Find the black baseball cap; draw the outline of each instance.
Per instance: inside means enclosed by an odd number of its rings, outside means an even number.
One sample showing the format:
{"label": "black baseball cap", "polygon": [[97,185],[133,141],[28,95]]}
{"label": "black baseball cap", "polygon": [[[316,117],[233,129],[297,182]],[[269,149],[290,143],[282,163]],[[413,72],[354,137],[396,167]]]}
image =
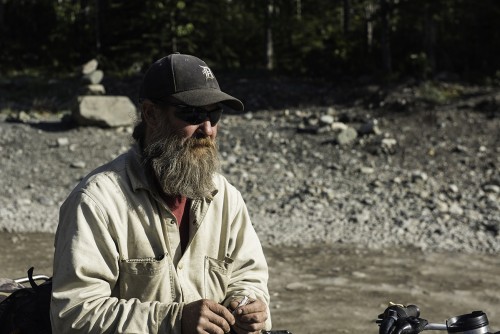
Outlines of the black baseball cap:
{"label": "black baseball cap", "polygon": [[144,76],[139,95],[140,99],[148,99],[154,102],[162,102],[169,103],[173,100],[181,104],[198,107],[217,103],[221,103],[237,111],[243,111],[244,107],[242,102],[234,97],[221,91],[218,83],[213,73],[204,61],[194,56],[185,54],[175,53],[162,58],[153,63]]}

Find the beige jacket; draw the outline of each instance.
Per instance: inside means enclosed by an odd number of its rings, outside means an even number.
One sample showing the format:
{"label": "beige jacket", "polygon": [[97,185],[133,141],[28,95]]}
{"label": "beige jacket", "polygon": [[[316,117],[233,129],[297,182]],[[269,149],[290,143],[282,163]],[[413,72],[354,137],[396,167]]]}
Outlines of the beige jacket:
{"label": "beige jacket", "polygon": [[[180,251],[180,239],[175,217],[152,190],[140,164],[136,147],[91,173],[75,188],[61,207],[55,245],[51,318],[54,333],[170,333],[181,334],[181,317],[184,304],[204,298],[214,300],[227,306],[231,299],[245,294],[260,299],[269,305],[269,294],[267,288],[268,270],[261,246],[240,193],[221,175],[214,176],[215,189],[212,197],[193,201],[190,208],[190,241],[183,255]],[[270,317],[265,326],[270,329]]]}

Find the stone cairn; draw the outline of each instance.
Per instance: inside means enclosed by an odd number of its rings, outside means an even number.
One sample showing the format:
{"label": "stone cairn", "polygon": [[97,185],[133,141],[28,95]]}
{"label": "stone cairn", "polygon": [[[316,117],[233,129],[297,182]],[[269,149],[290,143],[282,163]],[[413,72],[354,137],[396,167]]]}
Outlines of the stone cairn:
{"label": "stone cairn", "polygon": [[82,89],[81,94],[77,97],[76,102],[72,110],[72,118],[78,125],[87,126],[114,127],[124,127],[132,125],[135,120],[137,112],[136,107],[127,96],[107,96],[104,86],[101,83],[104,76],[103,71],[98,69],[98,61],[93,59],[83,65],[81,73],[83,81],[86,85]]}
{"label": "stone cairn", "polygon": [[83,81],[87,84],[84,88],[84,95],[105,95],[105,88],[101,83],[104,76],[103,71],[98,69],[98,61],[95,59],[93,59],[88,62],[82,66],[82,77]]}

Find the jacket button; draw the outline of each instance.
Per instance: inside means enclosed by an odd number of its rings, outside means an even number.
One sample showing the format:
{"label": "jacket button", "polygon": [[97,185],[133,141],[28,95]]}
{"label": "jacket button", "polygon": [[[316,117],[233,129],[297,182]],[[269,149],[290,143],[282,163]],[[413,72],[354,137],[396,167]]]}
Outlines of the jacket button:
{"label": "jacket button", "polygon": [[182,270],[183,266],[183,263],[179,263],[178,265],[178,269],[181,270]]}

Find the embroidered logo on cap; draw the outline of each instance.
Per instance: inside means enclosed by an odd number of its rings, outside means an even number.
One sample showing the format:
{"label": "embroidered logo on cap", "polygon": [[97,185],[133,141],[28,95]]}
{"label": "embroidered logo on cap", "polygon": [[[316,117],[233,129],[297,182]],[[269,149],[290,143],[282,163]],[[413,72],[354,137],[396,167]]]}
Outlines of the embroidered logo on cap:
{"label": "embroidered logo on cap", "polygon": [[206,79],[213,79],[215,78],[212,72],[209,67],[205,66],[198,65],[202,68],[202,73],[204,74]]}

